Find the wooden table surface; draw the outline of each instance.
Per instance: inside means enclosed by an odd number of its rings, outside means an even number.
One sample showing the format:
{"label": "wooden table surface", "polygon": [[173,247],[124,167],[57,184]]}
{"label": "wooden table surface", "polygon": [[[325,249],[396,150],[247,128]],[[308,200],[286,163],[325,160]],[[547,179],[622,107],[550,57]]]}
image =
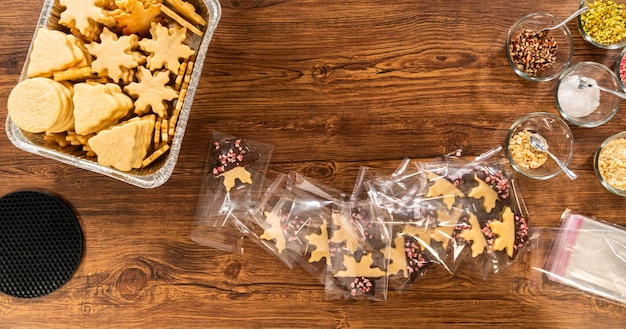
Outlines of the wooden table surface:
{"label": "wooden table surface", "polygon": [[[72,205],[84,232],[84,253],[79,267],[67,284],[47,296],[26,300],[0,294],[0,328],[81,327],[219,327],[307,327],[332,328],[383,327],[448,327],[541,328],[626,327],[626,307],[568,289],[551,291],[532,281],[531,252],[501,273],[482,279],[466,267],[452,276],[441,270],[432,270],[401,294],[390,291],[387,301],[324,300],[324,287],[302,268],[289,269],[254,243],[247,243],[243,256],[196,244],[190,238],[210,135],[214,130],[275,146],[267,177],[292,170],[349,193],[362,164],[391,172],[404,157],[427,160],[459,148],[472,157],[503,143],[509,126],[521,115],[538,110],[558,114],[552,95],[555,82],[533,83],[517,77],[507,63],[503,46],[507,31],[520,16],[542,10],[564,18],[577,9],[578,1],[384,0],[335,1],[327,0],[221,0],[222,16],[210,46],[176,169],[170,179],[161,187],[145,190],[104,176],[21,151],[12,145],[3,129],[0,135],[0,195],[29,188],[55,193]],[[594,174],[592,156],[604,138],[626,128],[626,113],[619,112],[613,120],[601,127],[590,129],[571,127],[576,141],[571,167],[580,177],[572,182],[564,174],[544,182],[518,177],[532,226],[555,228],[565,208],[626,226],[626,201],[605,191]],[[6,120],[6,101],[21,72],[43,0],[1,1],[0,6],[0,120]],[[619,51],[600,50],[582,41],[574,22],[568,23],[575,40],[574,62],[594,60],[613,68]]]}

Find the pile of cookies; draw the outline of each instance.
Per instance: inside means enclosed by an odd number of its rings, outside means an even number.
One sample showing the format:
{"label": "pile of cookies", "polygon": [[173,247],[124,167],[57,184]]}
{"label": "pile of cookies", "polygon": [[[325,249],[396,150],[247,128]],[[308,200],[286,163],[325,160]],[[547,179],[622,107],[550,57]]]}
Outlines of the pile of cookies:
{"label": "pile of cookies", "polygon": [[24,132],[43,135],[47,142],[62,148],[73,148],[67,152],[76,155],[76,147],[82,151],[81,157],[96,160],[100,165],[126,172],[149,166],[159,157],[168,152],[191,78],[198,38],[202,36],[208,20],[200,13],[205,11],[183,0],[57,0],[53,10],[58,20],[38,29],[32,43],[26,69],[26,78],[17,84],[9,95],[7,106],[11,121]]}

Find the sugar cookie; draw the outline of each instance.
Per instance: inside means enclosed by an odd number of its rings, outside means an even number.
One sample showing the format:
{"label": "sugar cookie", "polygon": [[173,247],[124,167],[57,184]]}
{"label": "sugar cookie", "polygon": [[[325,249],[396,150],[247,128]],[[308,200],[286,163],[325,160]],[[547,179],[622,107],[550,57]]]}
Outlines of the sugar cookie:
{"label": "sugar cookie", "polygon": [[75,128],[77,134],[84,135],[100,131],[112,125],[117,124],[119,120],[127,116],[133,108],[133,103],[131,98],[123,93],[120,86],[112,83],[102,84],[85,82],[74,85],[74,91],[73,100],[74,106]]}
{"label": "sugar cookie", "polygon": [[117,9],[110,12],[109,15],[114,18],[117,23],[117,30],[126,35],[130,35],[134,34],[143,35],[147,34],[153,22],[158,22],[162,4],[157,2],[151,2],[136,0],[121,0],[116,1]]}
{"label": "sugar cookie", "polygon": [[[179,94],[171,87],[167,86],[170,80],[169,71],[156,71],[153,76],[152,72],[144,67],[139,67],[137,73],[138,82],[133,82],[123,88],[130,95],[136,98],[134,105],[135,107],[134,112],[139,115],[145,114],[149,110],[161,117],[166,117],[169,106],[167,102],[177,98]],[[166,132],[168,127],[166,123]]]}
{"label": "sugar cookie", "polygon": [[281,226],[281,215],[277,214],[273,212],[265,212],[265,221],[268,226],[266,226],[262,235],[258,238],[268,241],[274,241],[276,250],[280,254],[285,250],[286,246],[286,239]]}
{"label": "sugar cookie", "polygon": [[391,243],[387,245],[387,247],[381,251],[385,256],[386,258],[390,260],[387,270],[387,275],[392,276],[396,274],[401,272],[403,277],[409,278],[408,268],[407,263],[407,257],[405,249],[405,237],[402,235],[398,235],[393,241],[393,246]]}
{"label": "sugar cookie", "polygon": [[113,167],[121,171],[128,171],[134,168],[136,169],[141,168],[143,159],[145,159],[151,144],[155,120],[154,114],[140,118],[138,117],[124,122],[109,129],[103,130],[89,139],[88,145],[97,156],[97,160],[100,165],[109,167]]}
{"label": "sugar cookie", "polygon": [[328,222],[325,218],[319,228],[321,233],[314,233],[307,235],[305,235],[305,239],[308,241],[309,245],[315,247],[315,249],[311,251],[309,257],[308,262],[313,263],[320,261],[323,259],[325,259],[327,265],[331,265],[330,259],[330,255],[328,233]]}
{"label": "sugar cookie", "polygon": [[16,85],[12,90],[7,101],[7,107],[9,116],[13,122],[22,130],[34,133],[48,132],[55,133],[62,132],[70,128],[73,124],[72,104],[70,99],[71,93],[63,84],[47,78],[33,78],[24,80]]}
{"label": "sugar cookie", "polygon": [[456,196],[461,197],[465,196],[461,191],[446,179],[430,172],[427,174],[429,181],[434,182],[428,189],[426,196],[430,198],[435,197],[443,197],[443,202],[450,210],[456,201]]}
{"label": "sugar cookie", "polygon": [[469,216],[469,221],[470,227],[462,231],[459,236],[464,239],[472,242],[471,245],[472,257],[476,257],[484,252],[488,245],[484,235],[483,234],[480,225],[476,216],[470,213]]}
{"label": "sugar cookie", "polygon": [[514,214],[509,207],[506,207],[501,216],[502,221],[495,220],[488,223],[489,226],[493,233],[497,235],[494,241],[493,250],[502,250],[506,249],[506,252],[509,257],[513,257],[514,248],[515,242],[515,225]]}
{"label": "sugar cookie", "polygon": [[147,67],[153,71],[163,68],[167,69],[172,72],[179,72],[180,60],[184,60],[195,54],[194,50],[184,43],[186,39],[186,28],[180,28],[176,27],[168,28],[158,23],[152,23],[150,30],[151,38],[145,38],[138,42],[140,47],[149,54],[147,58]]}
{"label": "sugar cookie", "polygon": [[251,184],[253,183],[250,172],[246,170],[246,168],[238,166],[240,167],[236,167],[217,176],[219,178],[224,178],[223,183],[228,193],[236,184],[237,179],[241,184]]}
{"label": "sugar cookie", "polygon": [[498,193],[491,188],[491,186],[486,183],[482,180],[474,173],[474,179],[479,185],[473,188],[472,188],[468,194],[468,196],[477,199],[483,198],[483,206],[486,212],[490,213],[495,206],[498,199]]}
{"label": "sugar cookie", "polygon": [[139,37],[134,34],[127,36],[118,36],[107,28],[104,28],[100,36],[100,42],[93,42],[86,45],[88,52],[97,58],[91,63],[92,70],[100,76],[108,77],[117,82],[122,81],[126,83],[132,82],[133,74],[133,69],[144,63],[146,59],[144,55],[137,51],[138,47]]}
{"label": "sugar cookie", "polygon": [[347,254],[343,254],[343,259],[342,266],[346,268],[339,270],[333,275],[336,277],[382,277],[386,275],[386,272],[377,267],[373,267],[373,253],[368,253],[361,257],[360,261],[357,261],[355,257],[351,255]]}

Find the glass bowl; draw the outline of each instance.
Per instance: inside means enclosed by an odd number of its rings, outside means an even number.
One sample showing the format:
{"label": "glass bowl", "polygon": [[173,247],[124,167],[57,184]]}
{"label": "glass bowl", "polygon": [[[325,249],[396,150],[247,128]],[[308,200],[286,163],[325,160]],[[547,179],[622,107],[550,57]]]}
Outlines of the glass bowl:
{"label": "glass bowl", "polygon": [[549,49],[544,44],[550,37],[555,44],[555,46],[551,48],[557,51],[551,55],[555,59],[551,65],[542,68],[538,65],[522,65],[517,58],[521,57],[525,57],[529,54],[533,54],[533,57],[538,59],[545,56],[539,56],[540,51],[532,47],[524,46],[525,42],[519,42],[522,40],[537,41],[537,37],[531,37],[538,30],[560,24],[561,20],[550,14],[538,12],[527,15],[519,19],[509,30],[506,38],[505,51],[507,59],[511,67],[516,74],[525,79],[537,82],[549,81],[555,79],[571,62],[574,51],[574,41],[569,28],[565,25],[557,29],[549,31],[539,39],[543,41],[543,49]]}
{"label": "glass bowl", "polygon": [[574,125],[590,128],[599,126],[607,122],[612,119],[619,109],[621,102],[621,98],[611,94],[592,87],[582,89],[578,87],[580,77],[586,78],[588,82],[596,85],[615,90],[620,90],[619,81],[617,77],[609,68],[602,64],[593,62],[581,62],[572,66],[564,71],[559,78],[555,87],[555,101],[559,112],[566,120]]}
{"label": "glass bowl", "polygon": [[623,165],[626,164],[626,131],[622,131],[607,138],[599,147],[594,157],[594,169],[597,176],[602,185],[609,191],[619,196],[626,196],[626,167]]}
{"label": "glass bowl", "polygon": [[[582,13],[577,19],[579,31],[584,40],[597,47],[605,49],[618,49],[626,46],[626,33],[622,34],[622,37],[616,40],[605,39],[599,39],[604,38],[602,34],[607,30],[606,26],[611,24],[607,24],[607,14],[603,8],[607,8],[606,1],[600,1],[605,5],[600,8],[594,6],[595,0],[582,0],[579,7],[590,6],[590,10]],[[626,23],[626,9],[619,9],[622,13],[619,19],[621,21],[611,25],[623,29],[623,27]],[[587,33],[590,27],[595,27],[600,28],[599,31],[591,35]],[[603,17],[599,19],[594,19],[594,17]],[[596,22],[601,23],[601,24],[594,23]]]}
{"label": "glass bowl", "polygon": [[626,91],[626,58],[625,56],[626,52],[626,48],[624,48],[620,53],[620,54],[617,59],[615,67],[615,73],[618,78],[619,85],[622,90]]}
{"label": "glass bowl", "polygon": [[[523,116],[513,123],[508,132],[505,143],[505,151],[511,165],[515,170],[523,175],[533,179],[542,180],[546,180],[555,177],[562,171],[558,165],[544,153],[537,151],[531,152],[536,156],[545,160],[539,167],[525,166],[519,155],[519,143],[514,140],[518,134],[527,132],[539,134],[545,138],[550,152],[554,154],[563,164],[567,166],[573,157],[574,147],[574,137],[567,123],[556,115],[544,112],[534,112]],[[532,147],[527,144],[523,146],[528,150]],[[521,152],[525,155],[529,152]]]}

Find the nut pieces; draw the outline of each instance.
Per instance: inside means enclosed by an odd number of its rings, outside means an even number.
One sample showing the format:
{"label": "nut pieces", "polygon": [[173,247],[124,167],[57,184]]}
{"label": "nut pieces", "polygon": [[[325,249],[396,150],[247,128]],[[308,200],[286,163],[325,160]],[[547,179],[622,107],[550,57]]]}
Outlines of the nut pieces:
{"label": "nut pieces", "polygon": [[547,160],[547,153],[538,151],[530,145],[530,137],[532,134],[529,130],[524,130],[511,137],[509,144],[509,152],[513,161],[522,168],[526,170],[540,168]]}
{"label": "nut pieces", "polygon": [[509,49],[512,61],[517,68],[521,71],[532,77],[536,76],[539,71],[549,68],[557,60],[557,43],[555,39],[546,32],[536,33],[530,29],[526,29],[521,33],[514,37],[510,44]]}
{"label": "nut pieces", "polygon": [[626,138],[617,138],[607,143],[600,152],[597,161],[597,169],[603,180],[609,185],[616,189],[622,190],[626,190]]}

